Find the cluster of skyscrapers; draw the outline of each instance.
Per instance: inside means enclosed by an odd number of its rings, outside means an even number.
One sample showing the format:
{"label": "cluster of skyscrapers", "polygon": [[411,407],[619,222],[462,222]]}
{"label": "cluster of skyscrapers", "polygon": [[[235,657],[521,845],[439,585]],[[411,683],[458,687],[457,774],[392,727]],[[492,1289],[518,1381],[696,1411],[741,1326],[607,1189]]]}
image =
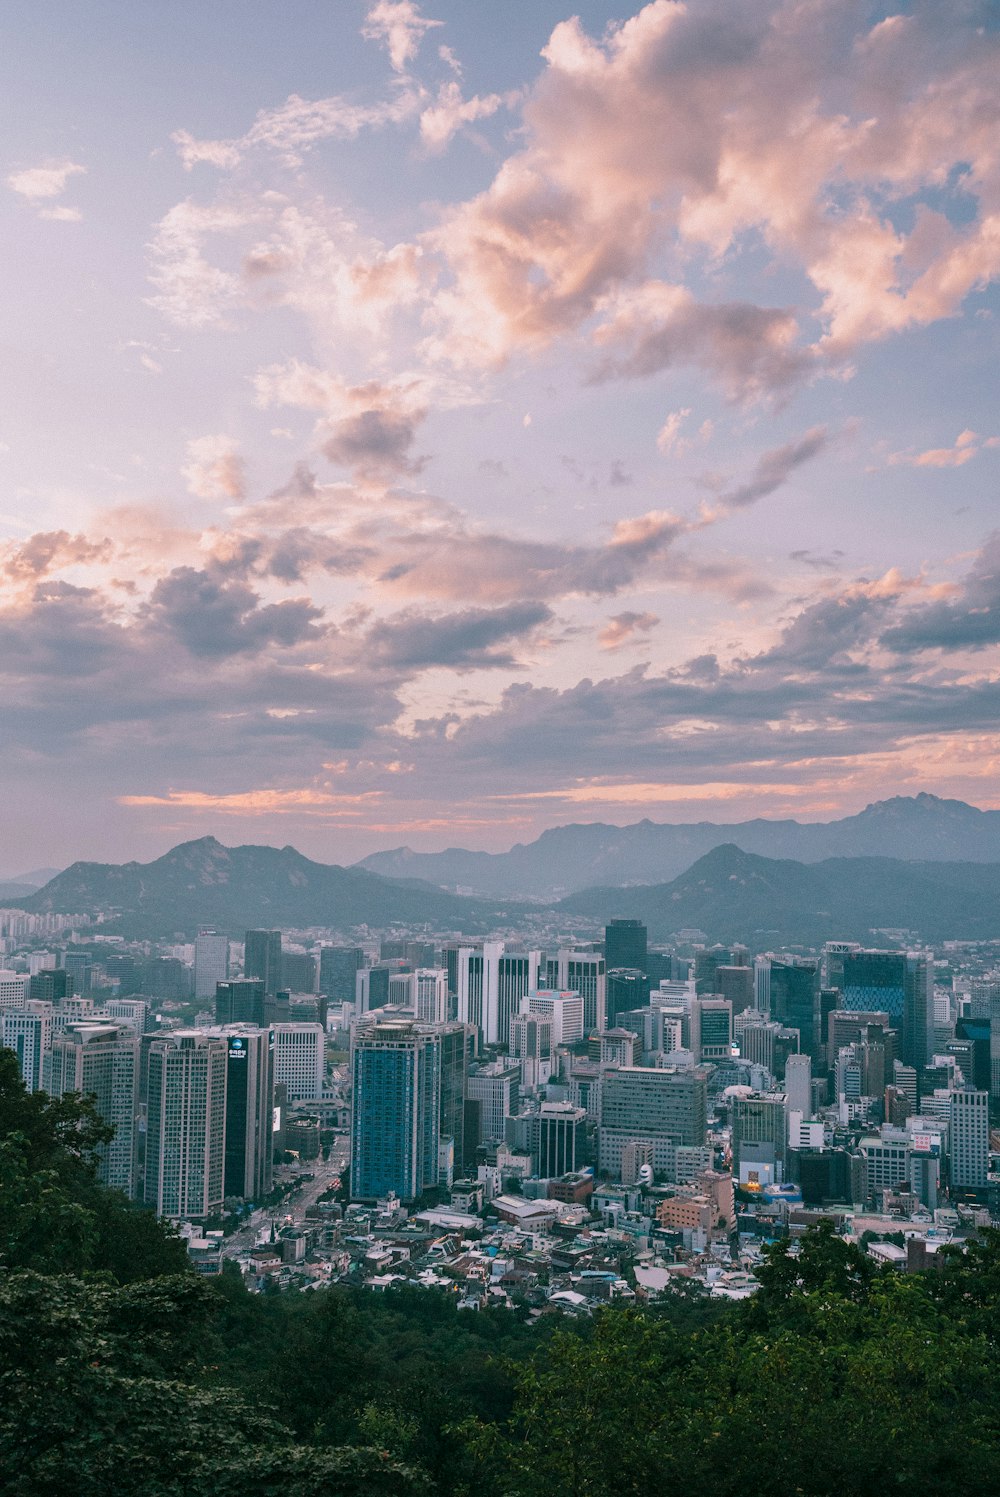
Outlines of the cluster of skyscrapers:
{"label": "cluster of skyscrapers", "polygon": [[260,1201],[272,1188],[274,1149],[286,1104],[321,1097],[325,1072],[324,1027],[319,1021],[290,1020],[288,995],[273,988],[280,972],[281,932],[247,932],[245,967],[262,974],[228,978],[228,939],[208,931],[196,940],[195,986],[205,991],[209,972],[213,981],[214,1022],[168,1029],[155,1022],[151,1000],[145,997],[83,996],[75,993],[72,962],[33,973],[0,972],[0,1042],[15,1053],[26,1086],[58,1097],[71,1092],[91,1096],[102,1119],[114,1128],[113,1140],[100,1152],[99,1175],[104,1183],[140,1200],[167,1218],[200,1220],[220,1212],[227,1197]]}
{"label": "cluster of skyscrapers", "polygon": [[[259,1202],[272,1189],[274,1155],[290,1111],[314,1106],[350,1126],[350,1193],[357,1201],[414,1200],[505,1174],[560,1182],[586,1171],[629,1186],[648,1176],[679,1187],[727,1166],[736,1185],[750,1195],[795,1187],[812,1201],[870,1199],[879,1191],[903,1191],[931,1210],[944,1191],[983,1191],[989,1174],[989,1094],[1000,1094],[1000,983],[984,979],[961,1001],[935,990],[933,955],[831,942],[814,958],[695,943],[688,955],[650,950],[640,921],[614,920],[599,943],[519,949],[502,940],[384,941],[380,947],[322,944],[312,954],[285,951],[281,931],[249,930],[235,971],[229,938],[216,930],[198,933],[188,962],[193,1003],[213,1006],[176,1027],[157,1022],[150,996],[80,991],[91,981],[88,961],[69,949],[61,966],[0,973],[0,1042],[15,1052],[27,1086],[51,1093],[87,1092],[115,1132],[101,1159],[102,1178],[170,1218],[204,1220],[232,1197]],[[303,993],[287,988],[290,972],[309,984]]]}

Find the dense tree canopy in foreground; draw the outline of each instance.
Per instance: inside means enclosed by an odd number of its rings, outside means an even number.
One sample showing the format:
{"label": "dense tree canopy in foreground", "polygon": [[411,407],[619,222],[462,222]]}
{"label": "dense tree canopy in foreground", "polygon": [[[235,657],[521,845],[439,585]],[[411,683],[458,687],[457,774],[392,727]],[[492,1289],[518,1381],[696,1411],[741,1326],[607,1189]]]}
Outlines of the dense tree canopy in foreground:
{"label": "dense tree canopy in foreground", "polygon": [[436,1291],[396,1290],[381,1296],[341,1287],[305,1294],[250,1296],[234,1274],[210,1282],[189,1271],[174,1233],[95,1182],[94,1157],[104,1132],[86,1103],[26,1095],[8,1053],[0,1051],[0,1489],[12,1497],[333,1497],[433,1497],[598,1497],[655,1491],[831,1494],[880,1487],[924,1494],[996,1487],[1000,1481],[999,1377],[1000,1244],[994,1236],[947,1260],[944,1272],[904,1276],[881,1268],[822,1228],[807,1236],[798,1255],[772,1248],[755,1300],[721,1309],[711,1302],[635,1312],[609,1309],[582,1323],[546,1317],[536,1326],[507,1311],[458,1312],[452,1299]]}

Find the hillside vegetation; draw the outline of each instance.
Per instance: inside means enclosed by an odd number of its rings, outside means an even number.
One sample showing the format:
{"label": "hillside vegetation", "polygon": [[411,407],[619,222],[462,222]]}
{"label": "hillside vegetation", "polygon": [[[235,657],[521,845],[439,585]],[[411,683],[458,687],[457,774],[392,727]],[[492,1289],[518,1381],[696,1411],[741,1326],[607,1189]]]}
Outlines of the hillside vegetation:
{"label": "hillside vegetation", "polygon": [[721,1309],[712,1302],[679,1300],[662,1310],[607,1310],[582,1324],[548,1316],[534,1326],[513,1312],[462,1312],[440,1291],[406,1290],[377,1295],[342,1287],[305,1294],[249,1296],[237,1275],[209,1281],[191,1272],[173,1232],[95,1183],[93,1158],[105,1132],[86,1103],[25,1095],[10,1052],[0,1051],[0,1486],[7,1497],[416,1497],[611,1497],[652,1492],[816,1494],[892,1490],[922,1495],[994,1490],[1000,1477],[1000,1243],[992,1233],[966,1255],[946,1257],[944,1272],[905,1276],[881,1268],[822,1228],[808,1235],[798,1256],[771,1248],[756,1299]]}

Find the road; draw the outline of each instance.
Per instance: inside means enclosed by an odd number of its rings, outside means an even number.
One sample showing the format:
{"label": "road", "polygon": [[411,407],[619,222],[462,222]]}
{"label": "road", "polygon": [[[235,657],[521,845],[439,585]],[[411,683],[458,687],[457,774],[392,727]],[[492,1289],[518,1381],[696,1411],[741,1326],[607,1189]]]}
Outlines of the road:
{"label": "road", "polygon": [[333,1143],[328,1161],[316,1160],[302,1167],[292,1166],[279,1167],[275,1172],[276,1183],[301,1176],[310,1178],[303,1178],[297,1189],[292,1192],[277,1206],[254,1211],[243,1227],[225,1239],[222,1256],[233,1257],[244,1255],[255,1245],[261,1229],[268,1226],[272,1220],[280,1226],[289,1215],[295,1225],[301,1225],[305,1220],[307,1210],[340,1179],[349,1159],[349,1142],[339,1138]]}

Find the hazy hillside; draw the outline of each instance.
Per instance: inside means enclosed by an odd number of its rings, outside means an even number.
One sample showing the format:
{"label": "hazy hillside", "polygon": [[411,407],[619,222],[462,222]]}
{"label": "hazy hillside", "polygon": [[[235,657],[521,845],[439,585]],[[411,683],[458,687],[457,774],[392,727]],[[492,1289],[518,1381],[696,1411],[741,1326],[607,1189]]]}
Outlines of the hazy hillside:
{"label": "hazy hillside", "polygon": [[0,884],[0,903],[6,902],[11,904],[20,903],[23,899],[36,893],[38,886],[29,884],[19,881],[10,881],[2,880]]}
{"label": "hazy hillside", "polygon": [[[551,907],[554,921],[567,914],[601,923],[616,915],[643,918],[654,940],[664,940],[683,927],[697,927],[714,939],[739,939],[760,947],[791,942],[816,943],[835,937],[870,942],[879,927],[912,929],[926,940],[1000,938],[1000,863],[905,861],[881,857],[828,859],[814,864],[760,857],[727,843],[712,850],[672,881],[627,887],[603,886],[577,892]],[[192,932],[209,923],[238,937],[249,925],[291,928],[414,925],[476,934],[546,913],[543,906],[457,896],[416,881],[386,879],[364,869],[322,865],[292,849],[246,846],[228,849],[211,837],[182,844],[150,864],[75,863],[39,891],[17,901],[19,907],[36,912],[106,913],[122,933],[145,938]]]}
{"label": "hazy hillside", "polygon": [[419,878],[452,890],[461,889],[477,894],[549,899],[592,886],[659,882],[674,878],[711,849],[727,842],[760,856],[814,863],[833,857],[885,857],[912,860],[1000,862],[1000,811],[983,811],[965,803],[924,794],[874,803],[857,815],[826,823],[756,820],[735,824],[667,824],[646,820],[624,827],[601,824],[572,824],[547,831],[531,844],[520,844],[500,855],[454,848],[430,855],[403,848],[371,855],[356,865],[387,876]]}
{"label": "hazy hillside", "polygon": [[428,924],[436,928],[487,929],[504,916],[499,906],[453,896],[429,885],[383,878],[366,870],[315,863],[289,847],[244,846],[228,849],[211,836],[179,845],[148,865],[133,862],[121,865],[77,862],[29,897],[17,900],[20,907],[33,912],[91,913],[109,910],[124,933],[150,937],[178,932],[190,934],[206,923],[237,935],[250,926],[298,927],[321,925],[345,929],[357,925]]}
{"label": "hazy hillside", "polygon": [[7,902],[14,903],[31,895],[57,875],[60,870],[53,868],[45,868],[0,878],[0,903]]}
{"label": "hazy hillside", "polygon": [[739,939],[757,947],[794,942],[811,944],[839,938],[877,944],[873,932],[880,928],[909,928],[926,940],[1000,938],[1000,863],[944,862],[904,862],[887,858],[836,858],[813,864],[764,858],[729,844],[716,848],[671,882],[627,889],[608,887],[581,891],[560,902],[559,909],[602,922],[614,916],[633,916],[646,922],[652,939],[664,940],[681,928],[698,927],[711,939]]}

